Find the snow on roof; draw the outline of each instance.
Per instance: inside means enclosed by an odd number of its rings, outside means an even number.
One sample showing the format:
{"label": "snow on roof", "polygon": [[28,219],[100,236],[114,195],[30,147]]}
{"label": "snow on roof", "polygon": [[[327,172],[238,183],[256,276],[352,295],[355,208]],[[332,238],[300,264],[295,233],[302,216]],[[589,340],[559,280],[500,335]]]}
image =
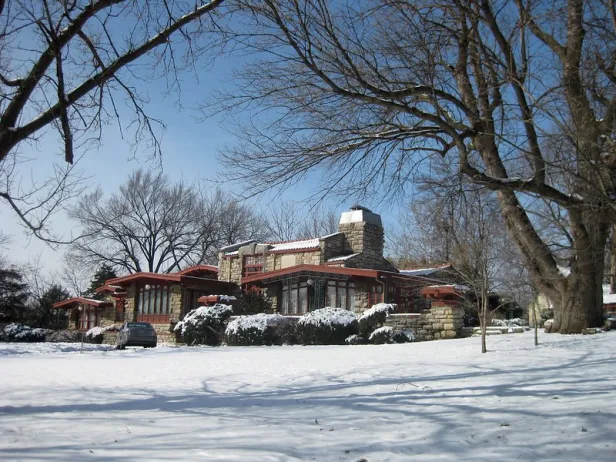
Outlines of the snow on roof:
{"label": "snow on roof", "polygon": [[307,249],[318,248],[320,239],[318,238],[314,238],[310,239],[300,240],[277,243],[268,244],[272,246],[269,250],[271,252]]}
{"label": "snow on roof", "polygon": [[235,249],[254,242],[256,241],[253,238],[252,240],[248,240],[240,242],[235,243],[227,246],[221,247],[219,250],[223,252],[228,249]]}
{"label": "snow on roof", "polygon": [[616,304],[616,294],[611,294],[610,291],[610,285],[608,284],[603,284],[603,304]]}
{"label": "snow on roof", "polygon": [[324,239],[329,238],[340,234],[344,234],[341,232],[337,232],[323,236],[320,237],[320,239]]}
{"label": "snow on roof", "polygon": [[239,253],[239,251],[232,251],[234,252],[229,252],[225,253],[225,256],[237,256]]}
{"label": "snow on roof", "polygon": [[345,261],[354,257],[360,255],[360,253],[354,253],[354,254],[342,256],[339,256],[328,259],[327,262],[334,262]]}
{"label": "snow on roof", "polygon": [[400,273],[407,275],[414,276],[428,275],[446,269],[451,268],[451,265],[447,264],[446,265],[442,265],[434,267],[419,268],[406,270],[400,270]]}
{"label": "snow on roof", "polygon": [[460,291],[470,291],[471,289],[469,286],[456,284],[439,284],[435,285],[431,285],[426,287],[433,288],[441,288],[450,287]]}

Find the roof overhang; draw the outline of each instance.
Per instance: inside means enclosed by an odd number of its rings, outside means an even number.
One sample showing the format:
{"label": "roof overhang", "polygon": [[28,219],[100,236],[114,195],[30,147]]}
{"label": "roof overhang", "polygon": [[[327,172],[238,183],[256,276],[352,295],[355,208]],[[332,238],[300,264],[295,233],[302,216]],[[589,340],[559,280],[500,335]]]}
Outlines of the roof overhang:
{"label": "roof overhang", "polygon": [[76,297],[58,302],[53,304],[53,308],[60,309],[60,308],[67,309],[73,308],[78,305],[85,305],[92,306],[98,308],[102,308],[110,306],[114,306],[112,302],[90,299],[82,297]]}
{"label": "roof overhang", "polygon": [[191,273],[206,272],[218,273],[218,267],[213,265],[207,265],[201,264],[203,265],[196,265],[189,267],[185,268],[185,269],[173,274],[184,275],[190,275]]}
{"label": "roof overhang", "polygon": [[244,284],[270,280],[294,274],[304,273],[305,274],[327,274],[345,276],[353,276],[371,278],[377,278],[380,272],[376,270],[351,268],[331,266],[302,264],[286,268],[279,270],[261,273],[242,278],[241,283]]}
{"label": "roof overhang", "polygon": [[164,274],[144,272],[139,272],[105,281],[107,286],[112,285],[124,286],[134,282],[146,282],[158,283],[181,282],[182,276],[176,273],[168,274]]}

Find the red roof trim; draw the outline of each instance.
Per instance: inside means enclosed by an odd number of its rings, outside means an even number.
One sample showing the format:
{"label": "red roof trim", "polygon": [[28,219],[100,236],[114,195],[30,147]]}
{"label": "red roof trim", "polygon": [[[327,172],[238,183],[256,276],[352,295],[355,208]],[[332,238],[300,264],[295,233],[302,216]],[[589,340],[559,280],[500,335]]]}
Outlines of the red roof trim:
{"label": "red roof trim", "polygon": [[218,273],[218,267],[211,265],[206,265],[202,264],[204,265],[195,265],[184,269],[184,270],[174,273],[175,274],[182,275],[186,275],[192,272],[201,271],[208,271]]}
{"label": "red roof trim", "polygon": [[111,302],[95,300],[81,297],[75,297],[69,299],[58,302],[53,304],[53,308],[67,308],[72,307],[72,305],[80,304],[93,306],[98,307],[112,306],[114,304]]}
{"label": "red roof trim", "polygon": [[164,274],[145,272],[140,272],[108,280],[106,281],[106,285],[116,285],[124,283],[131,282],[139,280],[151,280],[167,282],[180,282],[182,277],[181,275],[174,273],[168,274]]}
{"label": "red roof trim", "polygon": [[264,273],[260,273],[252,276],[242,278],[241,282],[242,284],[264,280],[271,278],[303,271],[308,271],[320,273],[340,274],[352,276],[375,278],[379,275],[379,271],[376,270],[340,267],[304,264]]}

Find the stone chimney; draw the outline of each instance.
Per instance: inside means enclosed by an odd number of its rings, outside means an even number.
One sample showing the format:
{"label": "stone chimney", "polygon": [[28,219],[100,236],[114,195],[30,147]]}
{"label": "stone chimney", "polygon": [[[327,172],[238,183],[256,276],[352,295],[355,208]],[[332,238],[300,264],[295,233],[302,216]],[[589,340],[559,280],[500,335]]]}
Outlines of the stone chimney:
{"label": "stone chimney", "polygon": [[342,213],[338,227],[338,231],[344,234],[348,245],[346,250],[355,253],[360,253],[361,257],[353,260],[357,262],[358,267],[379,269],[383,267],[384,261],[383,255],[384,245],[384,231],[380,216],[368,209],[359,205],[353,205],[350,210]]}

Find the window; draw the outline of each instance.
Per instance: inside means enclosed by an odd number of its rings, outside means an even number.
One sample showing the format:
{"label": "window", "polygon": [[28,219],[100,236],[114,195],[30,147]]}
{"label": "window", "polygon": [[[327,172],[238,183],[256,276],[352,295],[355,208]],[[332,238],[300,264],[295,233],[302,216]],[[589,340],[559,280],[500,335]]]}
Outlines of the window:
{"label": "window", "polygon": [[382,285],[378,284],[380,285],[374,285],[370,287],[369,296],[369,305],[370,307],[378,303],[381,303],[383,299],[382,294],[383,290]]}
{"label": "window", "polygon": [[330,280],[327,284],[327,305],[333,307],[337,307],[353,311],[355,298],[355,286],[353,282],[343,281],[334,281]]}
{"label": "window", "polygon": [[397,303],[396,313],[417,313],[427,308],[427,301],[420,293],[420,287],[414,286],[399,286],[389,285],[387,291],[387,303]]}
{"label": "window", "polygon": [[153,286],[147,285],[140,288],[137,304],[137,312],[141,315],[168,315],[170,312],[170,290],[168,286],[152,285]]}
{"label": "window", "polygon": [[263,273],[263,267],[264,257],[261,255],[253,255],[244,257],[244,267],[243,276],[249,276],[254,274]]}
{"label": "window", "polygon": [[308,310],[309,303],[308,296],[308,286],[306,282],[300,282],[302,283],[285,284],[283,285],[282,298],[282,305],[281,310],[282,314],[297,315],[305,314]]}
{"label": "window", "polygon": [[86,331],[98,325],[99,317],[97,312],[95,308],[91,306],[87,305],[83,305],[82,311],[79,311],[79,318],[78,325],[80,330]]}

